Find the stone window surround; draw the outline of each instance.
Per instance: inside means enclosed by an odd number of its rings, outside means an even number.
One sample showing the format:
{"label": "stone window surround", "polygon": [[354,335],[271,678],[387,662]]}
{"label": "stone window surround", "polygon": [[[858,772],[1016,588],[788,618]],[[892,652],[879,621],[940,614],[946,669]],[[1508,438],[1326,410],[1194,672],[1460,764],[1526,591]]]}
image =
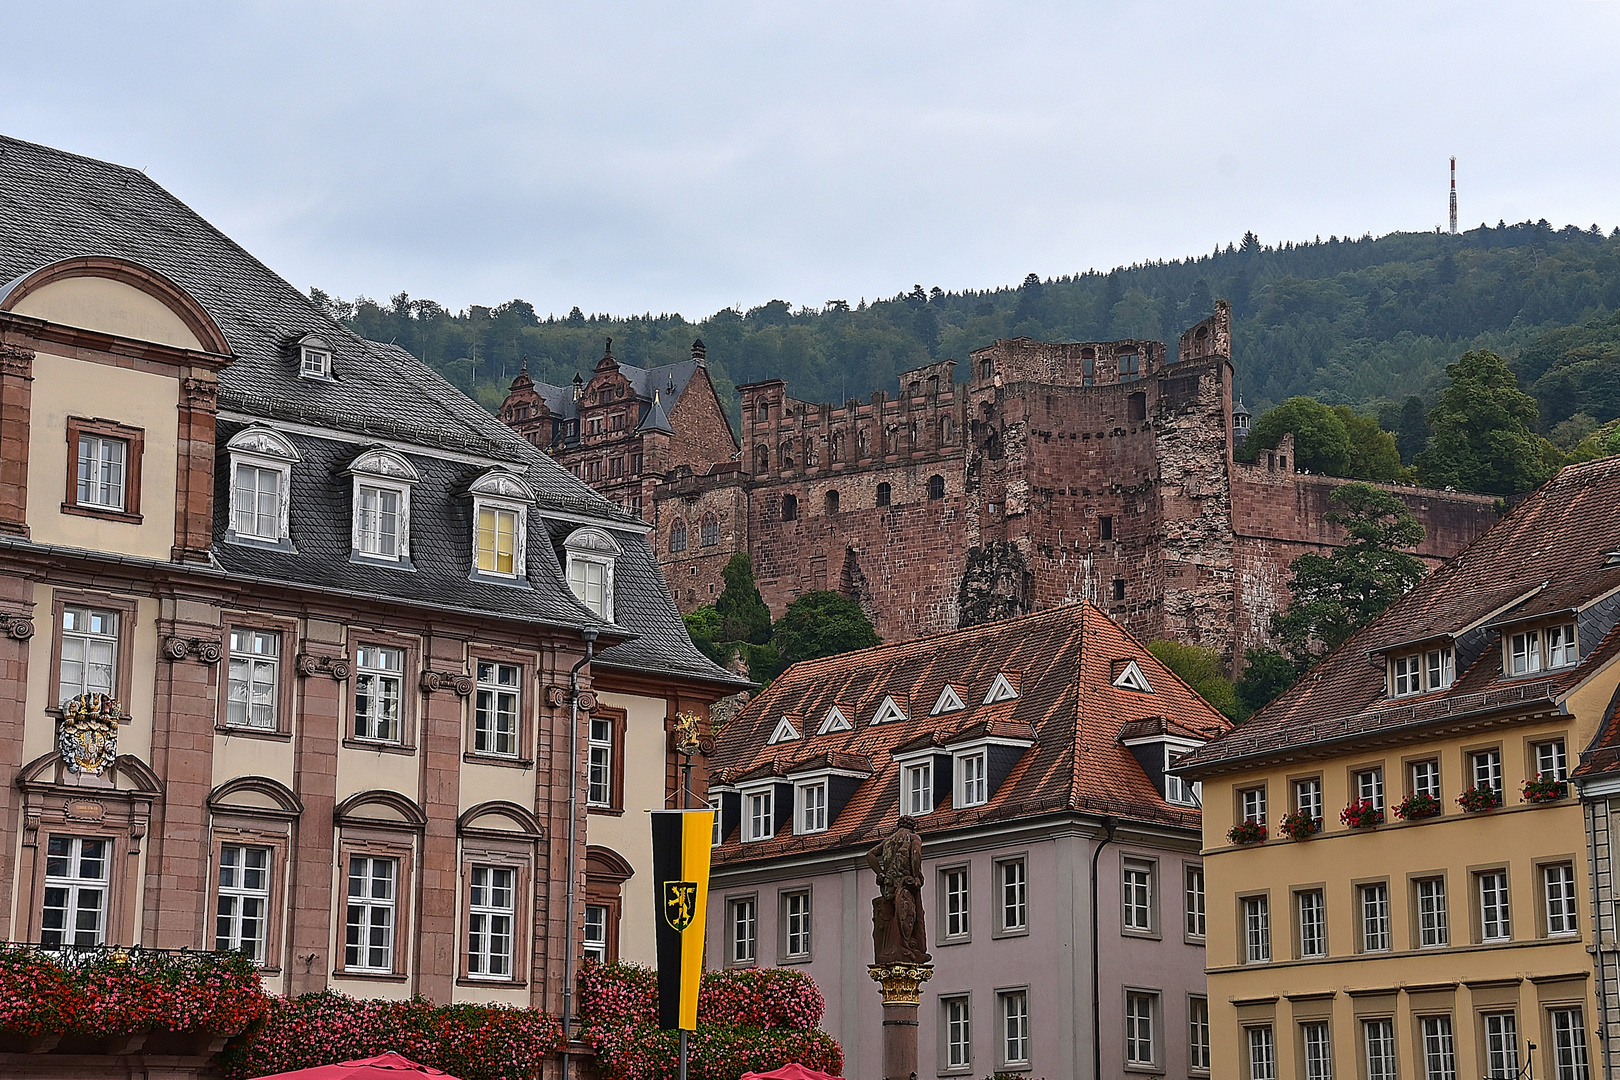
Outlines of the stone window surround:
{"label": "stone window surround", "polygon": [[[285,823],[279,830],[263,822],[224,812],[214,812],[209,844],[210,858],[207,880],[211,898],[218,903],[218,871],[222,858],[221,849],[228,844],[270,848],[269,888],[265,921],[263,959],[259,970],[266,974],[278,974],[282,969],[283,940],[289,873],[290,826]],[[216,927],[210,918],[205,927],[205,941],[210,949],[215,939]]]}
{"label": "stone window surround", "polygon": [[[118,646],[115,659],[114,692],[116,699],[124,708],[121,726],[132,723],[129,707],[133,676],[135,627],[137,623],[138,605],[136,600],[103,593],[60,589],[52,589],[52,622],[51,661],[47,676],[53,697],[60,682],[64,609],[69,606],[90,606],[115,612],[118,616]],[[61,702],[52,701],[44,711],[57,718],[62,715]]]}
{"label": "stone window surround", "polygon": [[606,848],[593,847],[587,848],[585,894],[584,904],[588,906],[600,906],[607,909],[605,951],[609,963],[619,959],[619,931],[623,908],[623,883],[633,876],[633,868],[617,853]]}
{"label": "stone window surround", "polygon": [[1152,1059],[1146,1062],[1133,1062],[1123,1056],[1127,1051],[1122,1036],[1121,1065],[1125,1072],[1161,1075],[1165,1073],[1165,1013],[1162,989],[1135,985],[1124,985],[1121,989],[1122,1022],[1128,1015],[1128,1002],[1130,997],[1145,997],[1151,1000],[1149,1017]]}
{"label": "stone window surround", "polygon": [[[292,550],[290,534],[290,493],[293,467],[302,460],[296,450],[283,434],[263,424],[254,424],[240,432],[227,443],[229,470],[226,483],[227,501],[226,514],[227,526],[225,542]],[[273,538],[238,534],[235,530],[235,498],[237,465],[245,465],[275,471],[280,475],[277,536]],[[271,451],[261,447],[277,445],[278,449]]]}
{"label": "stone window surround", "polygon": [[[296,687],[296,664],[297,620],[257,614],[226,613],[222,619],[221,634],[220,688],[215,731],[232,738],[239,737],[285,741],[291,739]],[[231,634],[236,630],[278,633],[281,639],[278,672],[276,728],[266,729],[230,725],[228,721],[228,689]]]}
{"label": "stone window surround", "polygon": [[[812,884],[807,883],[777,890],[777,966],[807,964],[814,959],[814,893]],[[797,954],[788,952],[788,913],[787,908],[789,896],[800,895],[806,897],[806,916],[809,925],[806,934],[810,948],[806,952]]]}
{"label": "stone window surround", "polygon": [[[345,685],[346,696],[343,708],[344,725],[341,747],[352,750],[410,755],[415,753],[417,743],[418,711],[420,696],[416,681],[421,665],[422,644],[420,638],[386,630],[350,627],[346,651],[351,673]],[[355,733],[357,696],[360,675],[358,653],[362,647],[384,647],[402,650],[404,654],[400,676],[399,739],[393,743],[358,739]]]}
{"label": "stone window surround", "polygon": [[[534,713],[538,706],[538,695],[533,692],[530,684],[539,668],[535,654],[490,646],[475,646],[470,651],[469,669],[475,682],[464,707],[463,762],[526,769],[534,766],[535,722]],[[476,751],[477,665],[481,662],[515,665],[519,668],[517,722],[515,736],[516,754],[511,756]]]}
{"label": "stone window surround", "polygon": [[[534,842],[525,839],[499,840],[485,832],[475,838],[463,836],[461,842],[458,908],[459,924],[457,940],[457,985],[519,987],[528,986],[528,946],[534,923],[530,897],[533,876]],[[471,876],[474,865],[513,870],[513,913],[511,970],[508,976],[473,975],[470,971],[469,933],[471,910]]]}
{"label": "stone window surround", "polygon": [[[754,968],[759,966],[759,924],[760,914],[758,892],[731,894],[725,897],[725,916],[723,944],[723,968]],[[752,958],[740,959],[736,957],[736,907],[744,902],[753,904],[754,918],[754,954]]]}
{"label": "stone window surround", "polygon": [[[1161,898],[1163,892],[1159,857],[1122,850],[1118,854],[1119,879],[1121,904],[1119,930],[1121,936],[1157,940],[1162,939]],[[1124,885],[1124,873],[1126,869],[1147,870],[1149,898],[1148,907],[1149,929],[1129,927],[1125,922]]]}
{"label": "stone window surround", "polygon": [[[622,816],[624,812],[624,774],[627,749],[628,720],[626,710],[605,706],[599,703],[585,719],[587,726],[591,719],[602,718],[608,720],[611,728],[612,752],[610,760],[609,799],[605,805],[586,803],[587,814],[610,816]],[[483,755],[476,755],[477,760],[484,761]],[[520,737],[524,726],[520,721]]]}
{"label": "stone window surround", "polygon": [[[332,976],[338,978],[405,983],[411,968],[409,955],[414,938],[414,913],[411,904],[415,891],[415,866],[416,844],[411,825],[400,823],[397,832],[381,822],[374,825],[340,824],[338,837],[339,855],[335,869],[335,907]],[[349,969],[346,965],[346,941],[349,867],[351,857],[391,858],[397,860],[395,886],[391,973]]]}
{"label": "stone window surround", "polygon": [[[411,570],[411,500],[412,488],[419,478],[414,468],[400,454],[381,448],[374,448],[361,454],[348,472],[352,479],[351,504],[351,558],[370,564]],[[394,493],[399,497],[396,527],[396,554],[391,556],[361,552],[359,500],[362,485]]]}
{"label": "stone window surround", "polygon": [[[971,865],[967,860],[940,865],[936,869],[936,876],[938,900],[935,927],[936,946],[964,944],[971,942],[973,923],[973,891]],[[965,876],[967,883],[965,919],[967,930],[964,934],[949,935],[948,909],[947,874],[959,873]]]}
{"label": "stone window surround", "polygon": [[[68,452],[66,475],[66,493],[60,510],[64,513],[135,524],[139,524],[144,520],[141,511],[142,466],[144,451],[144,430],[101,418],[88,418],[69,416],[66,422],[66,436]],[[80,435],[92,435],[121,441],[126,444],[124,475],[124,504],[122,510],[78,503],[78,465]]]}
{"label": "stone window surround", "polygon": [[[998,1070],[1022,1071],[1030,1067],[1033,1054],[1033,1012],[1030,987],[1027,983],[1022,985],[999,986],[994,989],[994,998],[996,1006],[995,1023],[996,1061]],[[1020,1059],[1010,1059],[1006,1058],[1007,1032],[1007,1007],[1010,997],[1023,994],[1024,1014],[1024,1030],[1023,1034],[1026,1050],[1032,1056]]]}
{"label": "stone window surround", "polygon": [[[1032,917],[1028,850],[1005,853],[996,857],[993,863],[993,922],[991,935],[993,939],[1026,936],[1030,933]],[[1005,925],[1005,911],[1006,907],[1004,871],[1011,864],[1021,864],[1023,868],[1024,899],[1023,897],[1024,921],[1022,925],[1009,928]]]}
{"label": "stone window surround", "polygon": [[[971,991],[963,990],[938,994],[940,1016],[939,1027],[938,1074],[943,1076],[966,1075],[973,1073],[973,1031]],[[947,1008],[952,1001],[962,1001],[968,1021],[968,1060],[964,1065],[949,1066]]]}

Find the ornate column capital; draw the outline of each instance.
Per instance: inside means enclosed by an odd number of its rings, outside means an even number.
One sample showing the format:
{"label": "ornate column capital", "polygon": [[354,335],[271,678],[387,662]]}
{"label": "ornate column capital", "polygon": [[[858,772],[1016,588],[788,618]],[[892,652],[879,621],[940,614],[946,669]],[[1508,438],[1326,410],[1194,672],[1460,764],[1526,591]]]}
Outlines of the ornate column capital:
{"label": "ornate column capital", "polygon": [[344,681],[349,678],[351,667],[347,657],[339,656],[319,656],[309,653],[301,653],[296,656],[295,669],[298,675],[308,677],[323,673],[338,681]]}
{"label": "ornate column capital", "polygon": [[35,356],[34,350],[23,346],[0,342],[0,375],[12,376],[27,379],[32,379],[32,367]]}
{"label": "ornate column capital", "polygon": [[426,693],[434,693],[441,689],[451,689],[458,697],[466,697],[471,694],[474,684],[473,676],[464,672],[439,672],[425,669],[420,676],[419,683],[420,689]]}
{"label": "ornate column capital", "polygon": [[869,976],[879,983],[883,1004],[887,1006],[909,1005],[916,1006],[920,1005],[921,984],[932,978],[933,968],[930,964],[893,963],[869,966]]}
{"label": "ornate column capital", "polygon": [[12,614],[0,617],[3,621],[5,634],[9,637],[19,641],[25,641],[31,638],[35,631],[32,615]]}
{"label": "ornate column capital", "polygon": [[206,664],[218,663],[223,656],[222,642],[218,639],[201,638],[191,639],[175,636],[165,638],[162,649],[163,656],[171,662],[177,662],[189,655]]}

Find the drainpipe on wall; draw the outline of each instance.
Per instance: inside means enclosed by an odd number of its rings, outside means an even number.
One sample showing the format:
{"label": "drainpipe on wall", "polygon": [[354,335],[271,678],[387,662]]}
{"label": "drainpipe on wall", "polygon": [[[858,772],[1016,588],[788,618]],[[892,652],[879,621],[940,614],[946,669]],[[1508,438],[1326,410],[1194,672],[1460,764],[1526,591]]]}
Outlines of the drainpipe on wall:
{"label": "drainpipe on wall", "polygon": [[1114,840],[1118,820],[1111,816],[1105,816],[1101,823],[1104,835],[1103,840],[1095,846],[1091,861],[1090,876],[1091,982],[1092,1037],[1093,1045],[1093,1080],[1101,1080],[1101,1058],[1102,1054],[1100,1026],[1099,968],[1098,865],[1103,848]]}
{"label": "drainpipe on wall", "polygon": [[581,669],[592,662],[598,630],[588,628],[582,631],[586,654],[570,670],[570,699],[571,717],[568,813],[568,837],[565,942],[565,978],[562,995],[562,1029],[564,1040],[564,1050],[562,1062],[562,1080],[569,1080],[571,1057],[568,1047],[571,1042],[572,1001],[575,977],[573,938],[578,869],[576,847],[578,784],[578,728]]}

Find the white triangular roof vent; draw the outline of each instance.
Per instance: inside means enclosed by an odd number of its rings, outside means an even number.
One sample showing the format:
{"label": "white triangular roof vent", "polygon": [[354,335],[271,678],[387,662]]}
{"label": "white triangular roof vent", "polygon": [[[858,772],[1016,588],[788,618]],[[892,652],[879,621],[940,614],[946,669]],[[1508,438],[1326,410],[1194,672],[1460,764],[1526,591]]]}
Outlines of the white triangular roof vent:
{"label": "white triangular roof vent", "polygon": [[886,696],[874,714],[871,724],[876,725],[894,721],[907,719],[907,715],[895,701],[892,696]]}
{"label": "white triangular roof vent", "polygon": [[769,744],[775,744],[786,741],[800,740],[800,734],[791,721],[789,717],[784,715],[779,721],[769,740]]}
{"label": "white triangular roof vent", "polygon": [[983,705],[988,705],[1015,699],[1019,696],[1016,690],[1004,674],[998,673],[995,680],[983,700]]}
{"label": "white triangular roof vent", "polygon": [[828,711],[817,732],[818,736],[838,732],[844,732],[852,730],[853,726],[837,705],[833,705]]}
{"label": "white triangular roof vent", "polygon": [[1113,680],[1112,685],[1116,687],[1135,691],[1152,693],[1152,688],[1135,659],[1126,662],[1119,674]]}
{"label": "white triangular roof vent", "polygon": [[930,714],[935,716],[964,709],[965,704],[952,685],[946,683],[943,688]]}

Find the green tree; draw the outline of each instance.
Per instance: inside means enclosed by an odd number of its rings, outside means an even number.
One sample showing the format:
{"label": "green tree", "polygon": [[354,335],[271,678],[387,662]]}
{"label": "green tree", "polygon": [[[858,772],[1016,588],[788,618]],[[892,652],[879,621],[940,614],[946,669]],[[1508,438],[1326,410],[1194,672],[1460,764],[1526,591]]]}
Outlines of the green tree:
{"label": "green tree", "polygon": [[1302,554],[1291,562],[1290,602],[1285,612],[1273,616],[1272,629],[1286,652],[1301,669],[1313,664],[1322,653],[1334,649],[1413,586],[1426,572],[1423,562],[1407,552],[1423,540],[1424,530],[1403,502],[1390,492],[1362,483],[1348,483],[1337,489],[1330,498],[1332,508],[1326,515],[1327,520],[1344,528],[1349,542],[1326,555]]}
{"label": "green tree", "polygon": [[1167,639],[1159,639],[1150,643],[1148,648],[1158,659],[1209,704],[1228,717],[1237,718],[1239,714],[1238,702],[1232,681],[1225,675],[1219,655],[1215,651],[1198,646]]}
{"label": "green tree", "polygon": [[1410,477],[1408,471],[1403,467],[1395,436],[1381,427],[1377,419],[1357,413],[1347,405],[1336,405],[1331,408],[1344,425],[1350,444],[1350,455],[1348,463],[1342,475],[1359,479],[1386,482],[1404,481]]}
{"label": "green tree", "polygon": [[772,641],[778,652],[782,666],[878,645],[881,641],[872,624],[855,601],[839,593],[831,591],[813,591],[798,597],[788,605],[783,615],[774,625]]}
{"label": "green tree", "polygon": [[1426,448],[1431,433],[1422,399],[1415,395],[1410,395],[1403,401],[1396,420],[1395,437],[1402,465],[1410,466],[1417,455]]}
{"label": "green tree", "polygon": [[731,557],[722,572],[724,588],[715,605],[721,623],[718,640],[725,643],[742,642],[757,645],[765,645],[771,637],[771,621],[769,611],[756,585],[749,556],[739,552]]}
{"label": "green tree", "polygon": [[1268,648],[1249,648],[1245,654],[1245,669],[1234,686],[1242,716],[1245,719],[1274,700],[1293,683],[1298,674],[1295,664],[1280,651]]}
{"label": "green tree", "polygon": [[717,639],[721,633],[721,620],[715,605],[702,605],[682,617],[694,645],[705,655],[718,664],[725,664],[729,658]]}
{"label": "green tree", "polygon": [[1243,445],[1243,458],[1253,462],[1259,451],[1274,449],[1285,434],[1293,433],[1295,458],[1299,468],[1329,475],[1344,475],[1352,456],[1350,436],[1342,419],[1334,410],[1309,397],[1292,397],[1263,414],[1252,424],[1250,433]]}
{"label": "green tree", "polygon": [[1517,381],[1502,357],[1485,349],[1467,352],[1445,369],[1450,381],[1438,407],[1427,416],[1433,432],[1426,450],[1414,460],[1421,480],[1428,485],[1491,494],[1508,495],[1530,490],[1551,477],[1564,460],[1552,443],[1534,433],[1539,417],[1536,400],[1519,390]]}

